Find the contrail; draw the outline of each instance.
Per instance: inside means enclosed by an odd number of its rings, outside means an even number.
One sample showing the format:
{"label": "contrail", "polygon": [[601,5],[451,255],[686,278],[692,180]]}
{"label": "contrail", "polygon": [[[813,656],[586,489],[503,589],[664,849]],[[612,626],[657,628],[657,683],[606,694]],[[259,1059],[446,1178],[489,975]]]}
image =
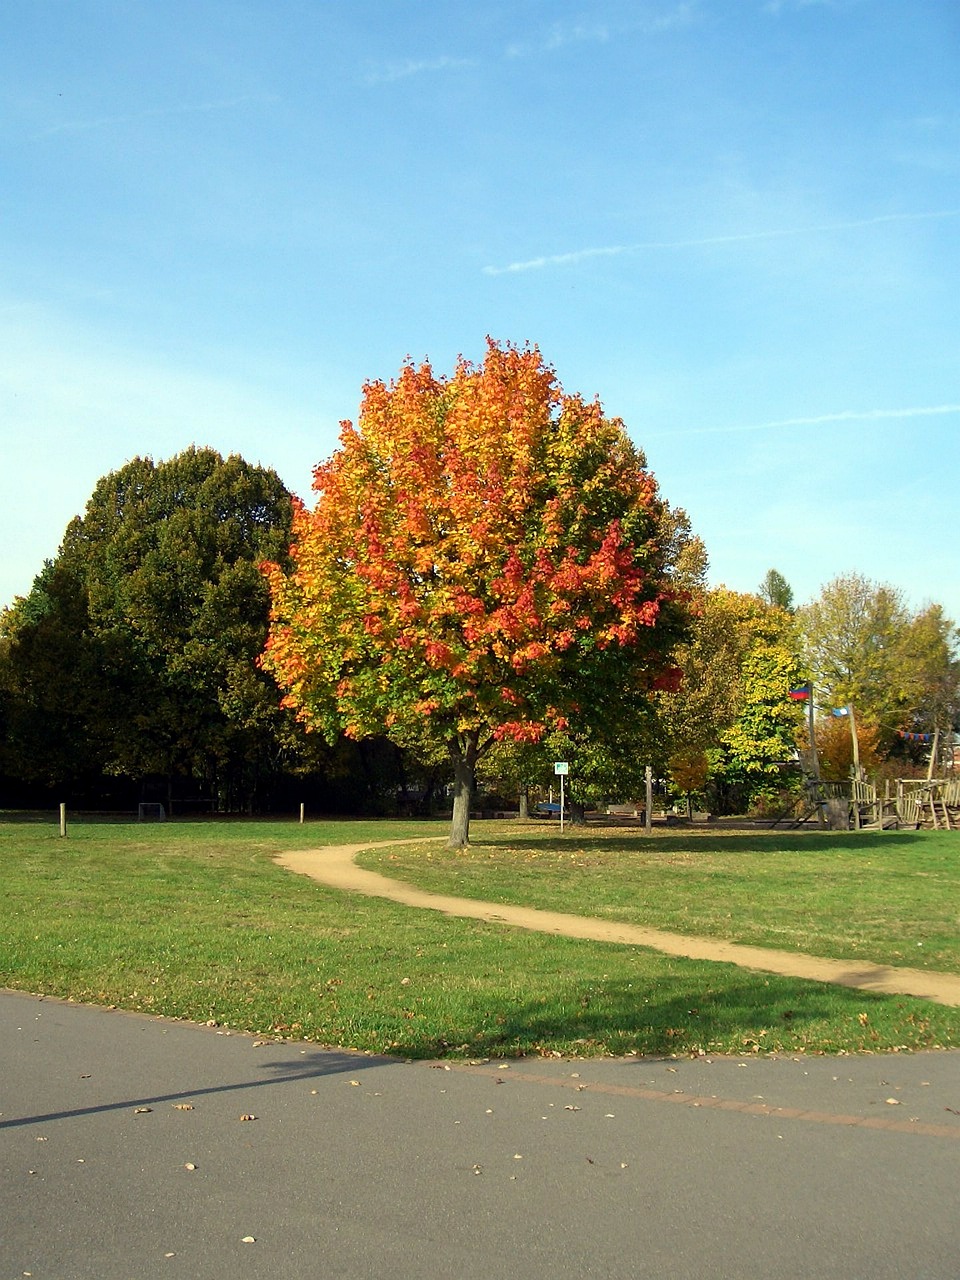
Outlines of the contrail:
{"label": "contrail", "polygon": [[938,416],[960,414],[960,404],[944,404],[944,405],[888,409],[848,410],[826,414],[775,420],[763,423],[683,429],[678,431],[663,431],[645,435],[645,439],[663,439],[683,436],[753,432],[804,426],[815,426],[827,424]]}
{"label": "contrail", "polygon": [[587,248],[559,254],[546,255],[501,266],[487,266],[482,269],[484,274],[495,276],[520,273],[555,266],[567,266],[590,258],[618,256],[648,251],[675,250],[743,243],[841,231],[894,222],[947,219],[960,216],[960,208],[939,211],[885,214],[863,219],[808,226],[667,241],[649,241],[630,244]]}

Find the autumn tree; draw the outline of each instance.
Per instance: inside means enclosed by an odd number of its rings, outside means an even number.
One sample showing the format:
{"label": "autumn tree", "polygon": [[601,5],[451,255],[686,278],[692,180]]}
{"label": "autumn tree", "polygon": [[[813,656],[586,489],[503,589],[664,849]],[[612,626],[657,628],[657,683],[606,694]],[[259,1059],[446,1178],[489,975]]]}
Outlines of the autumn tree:
{"label": "autumn tree", "polygon": [[[853,734],[849,717],[838,717],[828,714],[821,717],[817,723],[815,736],[822,778],[829,782],[841,782],[851,777],[854,765]],[[855,721],[855,729],[857,736],[857,758],[861,768],[868,777],[874,775],[882,762],[884,754],[880,747],[880,733],[876,726]]]}
{"label": "autumn tree", "polygon": [[451,845],[466,844],[477,761],[495,740],[538,741],[552,728],[615,719],[622,700],[645,697],[669,667],[669,653],[683,626],[684,611],[673,581],[677,529],[650,473],[619,420],[605,417],[599,403],[566,394],[537,350],[489,343],[481,366],[460,360],[450,378],[408,361],[394,383],[370,382],[364,387],[358,425],[343,422],[339,450],[315,471],[316,505],[295,512],[292,571],[271,567],[272,626],[263,664],[286,690],[286,700],[306,722],[332,736],[342,730],[355,739],[384,731],[400,744],[427,735],[448,751],[455,772]]}
{"label": "autumn tree", "polygon": [[825,586],[819,597],[800,612],[819,705],[829,708],[853,704],[859,721],[878,727],[881,747],[886,755],[897,743],[899,730],[923,731],[952,729],[960,709],[960,664],[957,659],[957,629],[938,604],[912,615],[900,591],[890,585],[875,583],[856,573],[839,576]]}

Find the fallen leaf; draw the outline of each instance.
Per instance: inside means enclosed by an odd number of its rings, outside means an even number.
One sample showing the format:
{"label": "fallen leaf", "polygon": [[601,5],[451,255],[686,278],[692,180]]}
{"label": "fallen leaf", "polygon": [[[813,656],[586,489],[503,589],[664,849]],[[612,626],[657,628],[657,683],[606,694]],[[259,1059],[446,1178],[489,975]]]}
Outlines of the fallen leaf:
{"label": "fallen leaf", "polygon": [[175,1103],[171,1105],[176,1109],[186,1111],[191,1111],[194,1109],[193,1104],[187,1103]]}
{"label": "fallen leaf", "polygon": [[570,1111],[579,1111],[581,1108],[578,1106],[570,1104],[566,1104],[564,1109]]}
{"label": "fallen leaf", "polygon": [[244,1113],[239,1116],[240,1121],[253,1121],[257,1119],[256,1115],[249,1113]]}
{"label": "fallen leaf", "polygon": [[886,1103],[889,1105],[900,1105],[900,1101],[897,1099],[891,1097],[886,1099]]}
{"label": "fallen leaf", "polygon": [[242,1243],[255,1243],[255,1237],[251,1236],[246,1236],[242,1238]]}
{"label": "fallen leaf", "polygon": [[141,1106],[133,1109],[133,1114],[141,1114],[150,1113],[152,1110],[152,1108],[148,1106]]}

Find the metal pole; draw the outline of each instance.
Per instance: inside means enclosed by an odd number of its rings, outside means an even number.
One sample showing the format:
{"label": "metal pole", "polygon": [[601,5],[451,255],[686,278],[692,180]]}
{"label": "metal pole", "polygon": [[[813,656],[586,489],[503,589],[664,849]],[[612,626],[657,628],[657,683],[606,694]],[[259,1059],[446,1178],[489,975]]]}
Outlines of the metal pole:
{"label": "metal pole", "polygon": [[300,810],[299,821],[302,826],[305,820],[305,805],[302,801],[300,805]]}
{"label": "metal pole", "polygon": [[66,803],[61,803],[59,807],[60,829],[59,833],[61,837],[65,837],[67,828],[66,817]]}
{"label": "metal pole", "polygon": [[652,767],[648,764],[645,768],[645,833],[649,836],[652,832]]}
{"label": "metal pole", "polygon": [[564,816],[565,794],[565,789],[564,785],[565,781],[565,777],[562,773],[560,776],[560,830],[562,835],[564,828]]}

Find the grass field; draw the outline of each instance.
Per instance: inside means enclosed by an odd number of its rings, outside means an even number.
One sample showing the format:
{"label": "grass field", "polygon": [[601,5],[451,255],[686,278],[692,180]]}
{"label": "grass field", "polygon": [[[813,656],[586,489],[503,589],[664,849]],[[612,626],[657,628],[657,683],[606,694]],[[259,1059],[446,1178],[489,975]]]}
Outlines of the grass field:
{"label": "grass field", "polygon": [[477,841],[466,851],[451,851],[439,845],[362,854],[360,863],[431,890],[513,904],[521,904],[823,956],[960,973],[960,832],[942,832],[713,834],[709,828],[657,832],[650,837],[615,829],[571,829],[561,838],[554,829],[518,830],[489,835],[477,824]]}
{"label": "grass field", "polygon": [[[54,819],[39,825],[0,819],[0,986],[402,1056],[637,1053],[646,1054],[860,1051],[960,1046],[960,1011],[905,997],[885,997],[614,946],[526,933],[338,893],[277,868],[270,855],[284,849],[443,834],[444,823],[75,823],[61,840]],[[915,913],[925,898],[952,896],[954,935],[957,899],[950,875],[950,840],[893,838],[881,856],[868,837],[784,848],[767,858],[751,838],[714,848],[683,835],[665,837],[645,854],[674,885],[671,926],[703,932],[705,885],[715,885],[713,915],[743,916],[724,936],[771,941],[749,931],[762,926],[788,946],[784,933],[811,915],[802,888],[809,878],[820,882],[822,910],[839,939],[856,875],[866,884],[874,874],[896,883],[885,859],[901,857],[901,878],[918,882],[865,932],[851,925],[852,954],[878,959],[861,941],[883,937],[914,965],[917,940],[933,947],[937,967],[950,968],[950,921],[925,914],[921,939]],[[642,840],[603,836],[595,841],[482,826],[468,855],[446,855],[437,843],[390,851],[384,864],[393,875],[440,880],[464,894],[557,905],[566,910],[628,919],[638,873],[649,889],[653,871],[641,869]],[[837,854],[852,861],[849,877],[836,881]],[[637,861],[629,876],[602,863]],[[729,864],[698,865],[705,854]],[[785,862],[783,877],[772,874],[778,857]]]}

